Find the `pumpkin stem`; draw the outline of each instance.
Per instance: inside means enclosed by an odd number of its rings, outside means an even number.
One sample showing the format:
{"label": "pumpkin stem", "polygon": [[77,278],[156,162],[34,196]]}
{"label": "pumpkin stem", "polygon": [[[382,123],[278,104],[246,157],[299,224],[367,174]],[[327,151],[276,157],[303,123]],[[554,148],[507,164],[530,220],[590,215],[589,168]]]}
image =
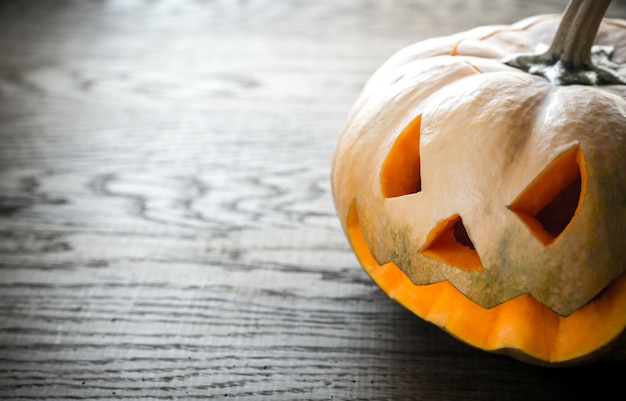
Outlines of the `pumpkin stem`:
{"label": "pumpkin stem", "polygon": [[612,0],[570,0],[551,45],[544,53],[536,54],[521,54],[504,61],[506,64],[516,67],[533,74],[542,76],[554,84],[561,85],[581,84],[588,85],[626,84],[626,79],[618,73],[621,65],[610,60],[614,50],[612,46],[592,46],[603,18]]}

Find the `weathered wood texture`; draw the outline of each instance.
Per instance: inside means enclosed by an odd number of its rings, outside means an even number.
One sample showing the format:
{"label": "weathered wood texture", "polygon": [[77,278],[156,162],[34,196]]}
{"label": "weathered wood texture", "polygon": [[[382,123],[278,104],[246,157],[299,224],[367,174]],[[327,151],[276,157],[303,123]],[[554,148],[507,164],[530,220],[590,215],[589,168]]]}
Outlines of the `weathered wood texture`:
{"label": "weathered wood texture", "polygon": [[[620,391],[610,372],[625,372],[624,364],[610,363],[579,369],[542,369],[472,349],[417,318],[386,297],[360,269],[340,229],[329,192],[329,164],[339,130],[364,81],[391,53],[418,39],[455,32],[477,25],[511,22],[536,13],[561,12],[566,1],[362,1],[358,0],[144,1],[41,1],[1,1],[0,7],[0,398],[14,400],[201,399],[274,400],[558,400],[593,399],[597,389]],[[609,15],[626,18],[626,6],[614,2]]]}

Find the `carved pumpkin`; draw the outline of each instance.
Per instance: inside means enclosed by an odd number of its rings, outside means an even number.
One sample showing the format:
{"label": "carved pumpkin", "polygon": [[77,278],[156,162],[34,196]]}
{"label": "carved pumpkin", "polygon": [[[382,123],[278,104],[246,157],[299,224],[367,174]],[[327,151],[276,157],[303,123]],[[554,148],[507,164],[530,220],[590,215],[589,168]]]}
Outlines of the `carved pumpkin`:
{"label": "carved pumpkin", "polygon": [[[581,364],[609,355],[626,326],[626,85],[621,84],[618,63],[626,59],[626,21],[601,20],[609,1],[573,0],[562,18],[557,15],[532,17],[510,26],[481,27],[455,35],[423,41],[400,51],[379,69],[368,82],[353,109],[340,136],[332,166],[333,193],[338,214],[351,245],[362,266],[383,291],[422,318],[436,324],[454,336],[481,349],[501,352],[537,364]],[[548,60],[545,68],[520,56],[509,63],[526,66],[530,73],[501,61],[543,47],[549,49],[533,60]],[[574,54],[563,41],[580,46],[582,36],[573,41],[571,34],[585,35],[588,55]],[[591,21],[585,32],[572,33],[566,29],[582,19]],[[594,47],[593,57],[589,51],[597,30],[596,44],[615,46],[611,61],[606,48]]]}

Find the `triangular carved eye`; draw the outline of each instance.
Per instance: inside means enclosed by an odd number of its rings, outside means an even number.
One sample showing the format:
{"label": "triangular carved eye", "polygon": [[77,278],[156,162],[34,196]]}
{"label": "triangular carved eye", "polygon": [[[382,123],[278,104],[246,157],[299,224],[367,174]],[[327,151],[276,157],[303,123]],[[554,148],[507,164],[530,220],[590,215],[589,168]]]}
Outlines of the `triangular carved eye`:
{"label": "triangular carved eye", "polygon": [[537,238],[545,245],[551,244],[566,228],[573,219],[582,204],[586,181],[586,175],[582,151],[576,146],[561,155],[548,166],[518,197],[509,207],[511,211],[515,212]]}
{"label": "triangular carved eye", "polygon": [[439,222],[429,234],[425,244],[420,251],[425,255],[443,262],[463,269],[474,270],[481,270],[483,267],[478,254],[468,234],[460,216],[456,214]]}
{"label": "triangular carved eye", "polygon": [[419,115],[407,126],[397,138],[382,167],[380,180],[382,193],[385,198],[390,198],[421,192],[420,150],[420,133],[421,115]]}

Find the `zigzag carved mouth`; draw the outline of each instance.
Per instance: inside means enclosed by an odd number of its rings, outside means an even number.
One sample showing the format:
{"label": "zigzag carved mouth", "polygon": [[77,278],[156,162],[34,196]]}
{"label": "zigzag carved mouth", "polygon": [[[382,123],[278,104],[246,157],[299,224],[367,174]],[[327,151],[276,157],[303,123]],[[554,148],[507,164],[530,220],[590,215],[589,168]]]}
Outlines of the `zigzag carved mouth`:
{"label": "zigzag carved mouth", "polygon": [[[567,317],[560,316],[527,293],[488,309],[484,308],[470,300],[447,281],[424,285],[414,285],[403,271],[393,262],[380,265],[371,252],[364,237],[355,200],[349,210],[347,218],[347,234],[356,255],[364,269],[385,293],[422,318],[435,324],[462,341],[485,350],[511,350],[515,353],[521,350],[532,361],[539,363],[567,363],[592,353],[615,339],[626,327],[626,316],[623,312],[626,307],[626,274],[622,274],[586,305]],[[588,333],[588,327],[595,327],[592,341]]]}

